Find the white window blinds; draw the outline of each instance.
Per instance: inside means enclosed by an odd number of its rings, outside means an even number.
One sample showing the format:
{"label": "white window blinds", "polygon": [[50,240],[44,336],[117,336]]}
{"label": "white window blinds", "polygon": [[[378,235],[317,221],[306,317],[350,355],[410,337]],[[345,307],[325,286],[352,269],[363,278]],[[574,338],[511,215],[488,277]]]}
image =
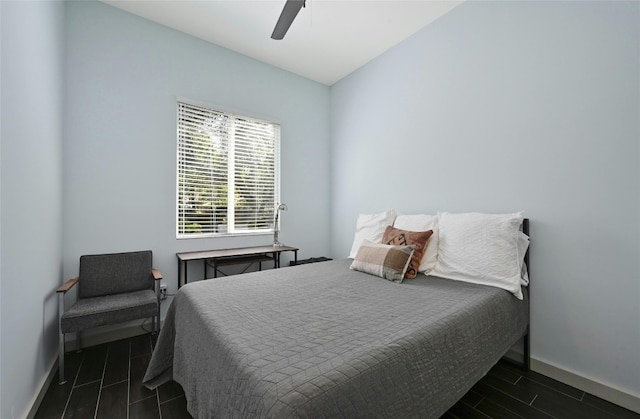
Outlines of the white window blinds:
{"label": "white window blinds", "polygon": [[181,238],[207,235],[273,232],[274,210],[279,197],[279,157],[280,125],[270,122],[214,110],[178,101],[178,150],[177,237]]}

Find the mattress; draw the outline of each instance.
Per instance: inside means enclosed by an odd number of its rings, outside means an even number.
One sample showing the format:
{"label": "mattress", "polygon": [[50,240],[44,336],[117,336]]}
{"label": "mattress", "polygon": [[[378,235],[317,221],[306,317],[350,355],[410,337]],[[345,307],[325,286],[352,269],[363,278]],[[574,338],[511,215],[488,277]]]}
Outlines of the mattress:
{"label": "mattress", "polygon": [[528,329],[528,299],[518,300],[506,290],[422,275],[399,284],[349,269],[351,259],[345,259],[257,272],[191,283],[179,289],[169,309],[144,379],[146,387],[155,388],[172,378],[184,388],[189,413],[198,418],[257,417],[271,418],[306,417],[439,417],[475,384]]}

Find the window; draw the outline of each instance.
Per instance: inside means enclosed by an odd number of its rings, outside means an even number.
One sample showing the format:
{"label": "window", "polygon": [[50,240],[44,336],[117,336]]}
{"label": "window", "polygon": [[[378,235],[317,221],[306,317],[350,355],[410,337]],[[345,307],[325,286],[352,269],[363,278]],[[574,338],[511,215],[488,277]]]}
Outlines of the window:
{"label": "window", "polygon": [[279,157],[280,125],[271,122],[215,110],[178,101],[177,140],[178,144],[177,167],[177,238],[200,237],[227,234],[267,233],[273,231],[274,210],[279,198]]}

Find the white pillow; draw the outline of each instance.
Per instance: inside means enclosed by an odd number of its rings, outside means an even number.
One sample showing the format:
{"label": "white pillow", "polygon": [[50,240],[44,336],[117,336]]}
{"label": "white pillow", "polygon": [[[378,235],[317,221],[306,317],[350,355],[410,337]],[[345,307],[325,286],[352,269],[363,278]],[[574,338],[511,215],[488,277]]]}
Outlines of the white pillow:
{"label": "white pillow", "polygon": [[439,213],[439,243],[437,264],[431,275],[462,281],[492,286],[508,290],[519,299],[523,298],[521,287],[522,260],[524,255],[520,256],[518,241],[523,216],[520,212],[512,214],[495,214],[465,213],[459,214]]}
{"label": "white pillow", "polygon": [[438,221],[439,219],[437,215],[418,214],[414,215],[398,215],[395,219],[393,227],[404,230],[413,231],[424,231],[433,230],[433,234],[429,239],[425,252],[419,267],[419,271],[428,274],[435,268],[437,258],[438,244]]}
{"label": "white pillow", "polygon": [[396,210],[392,209],[385,212],[376,214],[360,214],[357,220],[356,229],[349,257],[354,259],[363,240],[368,240],[374,243],[381,243],[384,232],[387,226],[392,225],[396,216]]}

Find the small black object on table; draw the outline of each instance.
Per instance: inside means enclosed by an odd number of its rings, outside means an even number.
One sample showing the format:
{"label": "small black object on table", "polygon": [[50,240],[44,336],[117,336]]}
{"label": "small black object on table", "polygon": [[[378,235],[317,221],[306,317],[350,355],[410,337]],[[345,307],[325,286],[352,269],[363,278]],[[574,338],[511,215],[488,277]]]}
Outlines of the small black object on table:
{"label": "small black object on table", "polygon": [[320,262],[328,261],[332,260],[331,258],[323,257],[313,257],[315,258],[311,258],[300,260],[291,261],[289,266],[293,266],[305,264]]}

